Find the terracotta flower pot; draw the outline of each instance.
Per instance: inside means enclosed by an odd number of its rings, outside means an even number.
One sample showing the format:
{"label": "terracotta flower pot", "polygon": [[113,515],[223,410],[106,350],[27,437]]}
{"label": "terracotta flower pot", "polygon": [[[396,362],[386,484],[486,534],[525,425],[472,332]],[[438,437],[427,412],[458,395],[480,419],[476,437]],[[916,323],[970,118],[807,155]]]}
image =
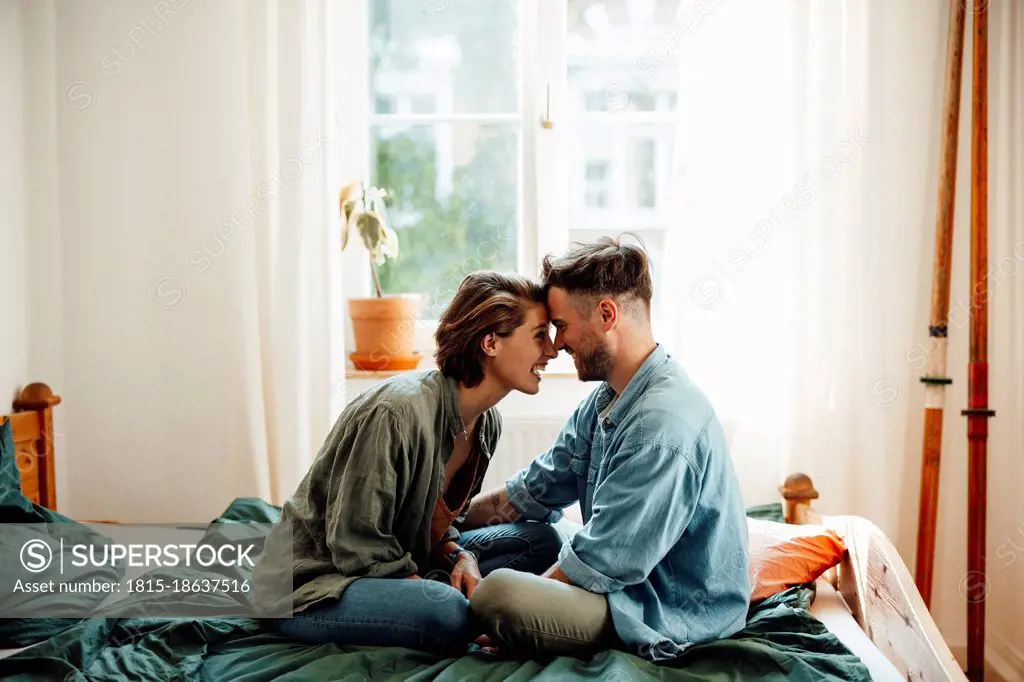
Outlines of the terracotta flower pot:
{"label": "terracotta flower pot", "polygon": [[388,295],[381,297],[348,299],[349,315],[352,321],[356,348],[350,357],[357,368],[367,370],[394,370],[415,368],[422,356],[414,350],[421,297],[414,295]]}

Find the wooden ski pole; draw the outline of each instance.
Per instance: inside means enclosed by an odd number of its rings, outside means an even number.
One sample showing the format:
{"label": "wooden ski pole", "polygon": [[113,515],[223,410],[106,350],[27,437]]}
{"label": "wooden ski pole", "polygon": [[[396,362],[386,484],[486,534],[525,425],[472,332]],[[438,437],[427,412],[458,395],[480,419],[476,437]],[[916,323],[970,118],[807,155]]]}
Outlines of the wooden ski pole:
{"label": "wooden ski pole", "polygon": [[950,0],[946,63],[945,94],[940,171],[929,333],[931,344],[925,375],[920,380],[926,384],[923,447],[915,581],[926,605],[930,605],[932,586],[939,488],[939,469],[941,452],[944,399],[946,388],[953,381],[947,377],[947,325],[949,305],[951,259],[955,197],[959,115],[960,109],[965,17],[964,0]]}
{"label": "wooden ski pole", "polygon": [[968,455],[968,566],[966,595],[968,616],[968,657],[967,676],[971,681],[984,680],[985,606],[989,586],[985,571],[987,484],[987,453],[988,419],[996,414],[988,408],[987,313],[988,292],[987,287],[988,261],[987,224],[987,0],[974,0],[973,23],[971,177],[971,276],[972,288],[968,408],[962,412],[967,418]]}

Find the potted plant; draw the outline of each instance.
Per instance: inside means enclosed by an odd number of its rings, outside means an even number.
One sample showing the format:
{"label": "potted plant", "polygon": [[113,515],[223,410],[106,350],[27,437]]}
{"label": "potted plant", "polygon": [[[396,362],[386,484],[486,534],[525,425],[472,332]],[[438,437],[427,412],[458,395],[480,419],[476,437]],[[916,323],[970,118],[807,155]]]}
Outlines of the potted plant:
{"label": "potted plant", "polygon": [[415,335],[419,313],[419,295],[385,295],[382,291],[376,267],[390,259],[397,259],[399,250],[398,235],[386,223],[387,190],[354,181],[341,190],[339,199],[342,228],[342,251],[348,246],[350,230],[356,229],[368,252],[376,295],[369,298],[351,298],[348,302],[349,316],[352,321],[356,349],[349,356],[356,368],[367,370],[389,370],[412,369],[417,366],[422,356],[415,351]]}

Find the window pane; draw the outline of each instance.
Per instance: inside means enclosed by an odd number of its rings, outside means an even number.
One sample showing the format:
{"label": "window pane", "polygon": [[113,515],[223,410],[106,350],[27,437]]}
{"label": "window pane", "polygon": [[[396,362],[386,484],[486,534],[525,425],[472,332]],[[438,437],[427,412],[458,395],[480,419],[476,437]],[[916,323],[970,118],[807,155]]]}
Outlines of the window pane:
{"label": "window pane", "polygon": [[519,60],[516,51],[518,27],[518,0],[475,0],[457,3],[432,0],[374,0],[371,9],[371,91],[376,96],[385,95],[397,99],[399,112],[412,111],[412,99],[417,96],[431,96],[437,114],[464,113],[513,113],[519,110]]}
{"label": "window pane", "polygon": [[587,208],[599,208],[607,206],[607,180],[608,162],[603,160],[588,160],[586,164],[585,177],[585,196],[584,202]]}
{"label": "window pane", "polygon": [[[566,139],[566,154],[568,173],[569,229],[608,229],[609,233],[629,229],[672,229],[670,196],[675,130],[675,123],[648,123],[624,124],[613,121],[586,119],[573,122]],[[604,203],[596,204],[590,196],[597,189],[608,193]],[[595,213],[587,209],[598,205],[612,210]]]}
{"label": "window pane", "polygon": [[655,93],[647,91],[638,91],[632,94],[632,109],[635,111],[655,111]]}
{"label": "window pane", "polygon": [[634,138],[629,141],[629,148],[628,174],[631,190],[633,207],[641,208],[655,208],[656,179],[655,153],[655,140],[651,138]]}
{"label": "window pane", "polygon": [[393,200],[387,215],[400,240],[399,258],[377,268],[384,293],[419,293],[425,296],[423,319],[437,319],[465,275],[480,269],[515,271],[517,263],[519,125],[502,124],[459,124],[378,126],[373,129],[374,183],[387,188]]}
{"label": "window pane", "polygon": [[431,114],[436,113],[436,103],[433,95],[414,95],[411,99],[411,111],[415,114]]}
{"label": "window pane", "polygon": [[673,0],[568,0],[567,69],[567,130],[566,145],[568,222],[571,241],[583,241],[630,232],[639,235],[654,259],[655,315],[665,294],[659,285],[665,234],[673,225],[671,193],[679,75],[676,54],[686,12],[676,16],[689,3]]}

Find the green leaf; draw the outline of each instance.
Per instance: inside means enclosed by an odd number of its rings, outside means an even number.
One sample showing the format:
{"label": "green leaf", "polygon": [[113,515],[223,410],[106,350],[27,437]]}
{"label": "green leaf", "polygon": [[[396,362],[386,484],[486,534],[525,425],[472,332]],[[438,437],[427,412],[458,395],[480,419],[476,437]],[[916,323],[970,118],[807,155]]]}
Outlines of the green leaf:
{"label": "green leaf", "polygon": [[355,220],[355,224],[360,234],[367,249],[371,255],[376,256],[379,248],[384,239],[384,225],[380,217],[376,212],[370,211],[358,215]]}

